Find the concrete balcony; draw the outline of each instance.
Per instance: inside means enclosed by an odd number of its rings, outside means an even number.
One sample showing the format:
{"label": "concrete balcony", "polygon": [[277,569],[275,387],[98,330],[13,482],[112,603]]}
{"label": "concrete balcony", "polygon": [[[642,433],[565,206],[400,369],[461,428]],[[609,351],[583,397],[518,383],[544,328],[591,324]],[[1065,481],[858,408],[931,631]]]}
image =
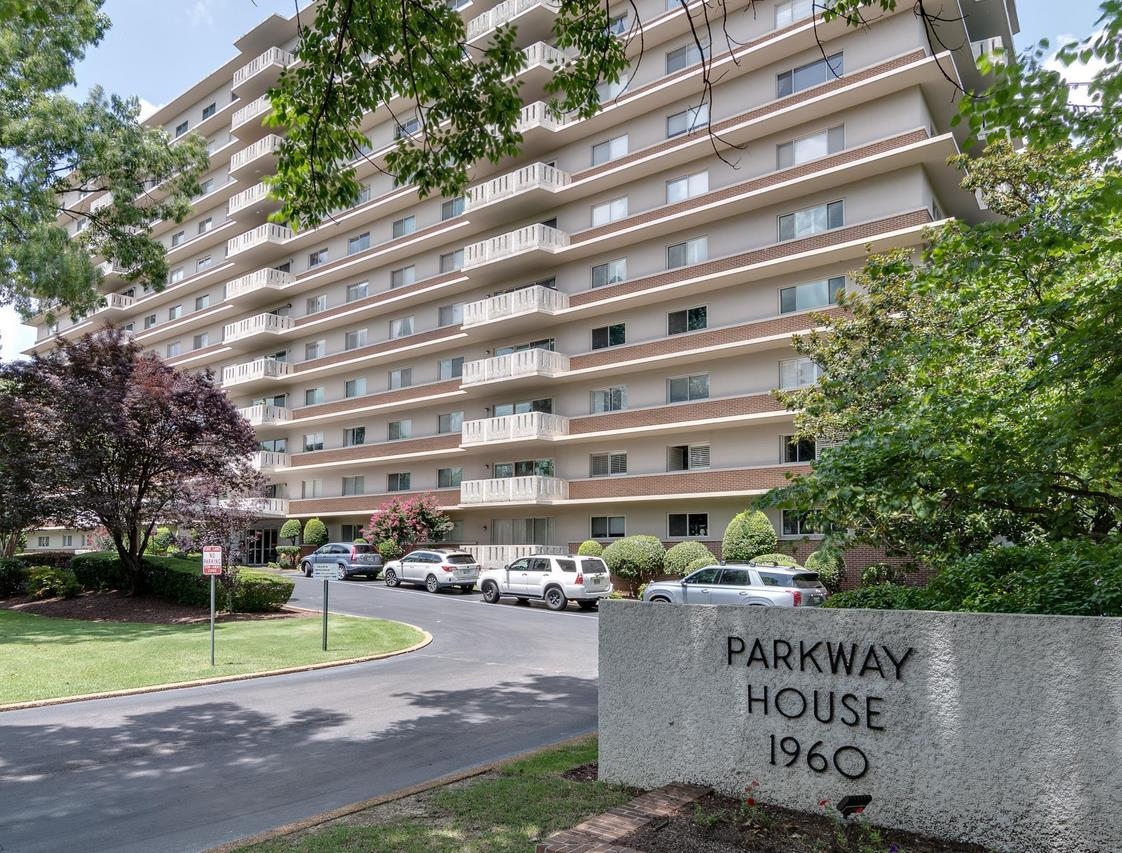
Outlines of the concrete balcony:
{"label": "concrete balcony", "polygon": [[253,426],[268,426],[285,424],[292,420],[292,410],[286,407],[260,404],[238,409],[238,413],[244,417]]}
{"label": "concrete balcony", "polygon": [[257,451],[251,458],[251,465],[256,469],[264,473],[271,472],[281,468],[287,468],[291,462],[290,454],[272,451]]}
{"label": "concrete balcony", "polygon": [[266,338],[274,338],[278,335],[294,327],[294,322],[292,318],[271,313],[263,313],[224,326],[223,343],[230,344],[236,342],[255,345]]}
{"label": "concrete balcony", "polygon": [[516,321],[525,320],[534,325],[541,316],[551,316],[570,307],[568,295],[553,289],[536,285],[504,293],[486,299],[464,304],[462,328],[466,329],[492,323],[503,322],[503,332],[513,331],[508,324],[512,323],[516,326],[525,325]]}
{"label": "concrete balcony", "polygon": [[[541,265],[547,259],[568,247],[570,240],[569,233],[541,224],[536,224],[467,245],[464,250],[463,270],[467,271],[494,264],[494,274],[496,278],[519,273],[526,269]],[[473,280],[481,280],[481,276],[473,276]]]}
{"label": "concrete balcony", "polygon": [[253,386],[271,384],[276,380],[288,376],[292,371],[292,365],[286,362],[281,362],[271,357],[262,357],[249,362],[229,366],[223,369],[222,384],[225,389],[236,386],[247,391]]}
{"label": "concrete balcony", "polygon": [[104,319],[109,319],[129,310],[135,301],[136,298],[113,293],[105,296],[106,304],[97,308],[94,313],[97,317]]}
{"label": "concrete balcony", "polygon": [[217,501],[220,507],[240,510],[260,517],[279,518],[286,518],[289,513],[289,500],[280,498],[245,497],[230,497]]}
{"label": "concrete balcony", "polygon": [[467,42],[471,42],[486,36],[502,24],[516,24],[520,36],[528,36],[535,40],[546,38],[552,32],[552,28],[559,4],[554,0],[506,0],[479,16],[467,22],[465,29]]}
{"label": "concrete balcony", "polygon": [[227,241],[227,258],[238,256],[240,260],[251,260],[263,258],[294,236],[291,229],[272,223],[266,223]]}
{"label": "concrete balcony", "polygon": [[261,121],[273,110],[268,94],[264,94],[235,112],[231,121],[231,132],[244,141],[256,141],[270,133],[269,129],[265,128]]}
{"label": "concrete balcony", "polygon": [[503,201],[501,213],[504,217],[517,217],[555,204],[551,197],[561,191],[571,183],[571,176],[566,172],[542,163],[534,163],[518,170],[495,178],[467,190],[465,211],[471,213],[473,221],[477,221],[482,210]]}
{"label": "concrete balcony", "polygon": [[462,424],[461,447],[540,440],[549,440],[568,434],[569,419],[563,416],[541,412],[529,412],[507,416],[467,421]]}
{"label": "concrete balcony", "polygon": [[461,485],[460,505],[530,504],[548,504],[566,500],[568,496],[568,481],[554,477],[538,476],[518,477],[463,481]]}
{"label": "concrete balcony", "polygon": [[542,41],[537,41],[523,49],[524,63],[517,76],[520,82],[519,94],[526,100],[534,101],[548,97],[547,84],[553,79],[556,72],[570,62],[570,57],[562,51]]}
{"label": "concrete balcony", "polygon": [[469,553],[486,569],[502,569],[515,560],[527,556],[543,554],[565,555],[569,551],[563,546],[554,546],[521,544],[519,545],[465,545],[459,549]]}
{"label": "concrete balcony", "polygon": [[276,157],[282,142],[282,138],[275,134],[270,134],[234,154],[230,161],[229,172],[230,176],[241,179],[249,175],[257,175],[272,174],[276,161]]}
{"label": "concrete balcony", "polygon": [[227,204],[227,216],[236,218],[239,223],[247,224],[253,221],[263,221],[271,213],[280,207],[280,201],[269,195],[269,188],[265,183],[261,182],[231,197]]}
{"label": "concrete balcony", "polygon": [[272,47],[237,70],[233,77],[232,90],[242,99],[251,98],[263,93],[276,84],[282,70],[296,60],[294,55],[277,47]]}
{"label": "concrete balcony", "polygon": [[293,278],[290,273],[270,268],[263,268],[225,283],[225,300],[236,304],[240,307],[248,307],[274,300],[282,290],[290,286]]}
{"label": "concrete balcony", "polygon": [[522,108],[519,120],[515,128],[524,135],[538,128],[551,132],[556,132],[571,123],[563,117],[558,117],[553,114],[546,103],[542,101],[535,101]]}
{"label": "concrete balcony", "polygon": [[471,386],[497,382],[528,384],[543,378],[555,378],[569,371],[569,356],[543,349],[530,349],[481,360],[466,362],[463,366],[461,385],[466,388]]}

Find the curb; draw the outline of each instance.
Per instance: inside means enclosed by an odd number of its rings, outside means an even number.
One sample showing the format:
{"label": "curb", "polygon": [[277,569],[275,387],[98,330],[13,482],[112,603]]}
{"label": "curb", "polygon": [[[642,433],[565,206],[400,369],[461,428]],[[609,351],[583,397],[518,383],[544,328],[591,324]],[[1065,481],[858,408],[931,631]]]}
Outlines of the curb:
{"label": "curb", "polygon": [[[398,622],[422,633],[421,641],[407,648],[379,654],[271,670],[155,685],[67,697],[53,698],[20,703],[0,704],[0,713],[103,699],[138,695],[275,676],[299,673],[391,658],[413,652],[425,647],[433,641],[432,635],[423,629],[410,623]],[[291,608],[298,611],[304,608]],[[319,613],[323,611],[309,611]]]}
{"label": "curb", "polygon": [[569,738],[519,753],[509,757],[464,771],[460,771],[383,795],[347,805],[269,830],[206,849],[201,853],[229,853],[248,845],[255,845],[289,836],[364,810],[493,772],[509,764],[547,750],[580,742],[597,734],[596,729]]}

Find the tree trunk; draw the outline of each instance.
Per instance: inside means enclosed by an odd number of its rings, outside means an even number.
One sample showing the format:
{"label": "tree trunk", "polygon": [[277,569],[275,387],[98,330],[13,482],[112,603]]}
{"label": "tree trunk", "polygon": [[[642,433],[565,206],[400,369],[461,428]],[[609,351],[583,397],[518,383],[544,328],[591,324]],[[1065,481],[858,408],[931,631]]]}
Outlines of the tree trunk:
{"label": "tree trunk", "polygon": [[8,558],[13,557],[18,549],[19,544],[22,534],[21,530],[14,531],[0,534],[0,558]]}

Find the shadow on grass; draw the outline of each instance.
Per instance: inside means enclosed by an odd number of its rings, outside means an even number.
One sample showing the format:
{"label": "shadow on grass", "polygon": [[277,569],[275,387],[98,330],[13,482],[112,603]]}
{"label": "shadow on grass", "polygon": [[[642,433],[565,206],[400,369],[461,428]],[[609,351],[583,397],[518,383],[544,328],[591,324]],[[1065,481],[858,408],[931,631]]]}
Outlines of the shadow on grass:
{"label": "shadow on grass", "polygon": [[98,622],[90,620],[66,619],[3,609],[0,613],[0,640],[5,644],[53,645],[84,642],[94,640],[112,640],[124,642],[152,637],[160,637],[180,633],[187,629],[197,630],[203,623],[169,625],[165,624],[122,622]]}

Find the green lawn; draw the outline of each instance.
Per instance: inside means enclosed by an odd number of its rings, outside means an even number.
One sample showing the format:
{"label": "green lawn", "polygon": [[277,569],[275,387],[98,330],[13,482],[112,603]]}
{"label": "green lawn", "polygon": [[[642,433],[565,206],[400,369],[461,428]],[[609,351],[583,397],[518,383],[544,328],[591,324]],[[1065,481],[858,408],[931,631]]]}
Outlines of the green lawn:
{"label": "green lawn", "polygon": [[[503,767],[495,776],[441,791],[421,801],[422,814],[413,814],[373,825],[336,825],[241,849],[259,853],[391,851],[395,853],[527,853],[536,841],[632,799],[636,792],[604,783],[570,782],[560,777],[564,770],[597,760],[597,740],[593,737],[581,742],[549,750]],[[370,813],[371,821],[377,821],[377,806]]]}
{"label": "green lawn", "polygon": [[391,621],[330,616],[327,653],[321,650],[322,622],[318,616],[220,623],[216,629],[216,666],[209,666],[209,624],[183,625],[96,622],[46,617],[0,610],[0,704],[70,696],[277,669],[378,654],[408,647],[420,641],[423,635],[415,628]]}

